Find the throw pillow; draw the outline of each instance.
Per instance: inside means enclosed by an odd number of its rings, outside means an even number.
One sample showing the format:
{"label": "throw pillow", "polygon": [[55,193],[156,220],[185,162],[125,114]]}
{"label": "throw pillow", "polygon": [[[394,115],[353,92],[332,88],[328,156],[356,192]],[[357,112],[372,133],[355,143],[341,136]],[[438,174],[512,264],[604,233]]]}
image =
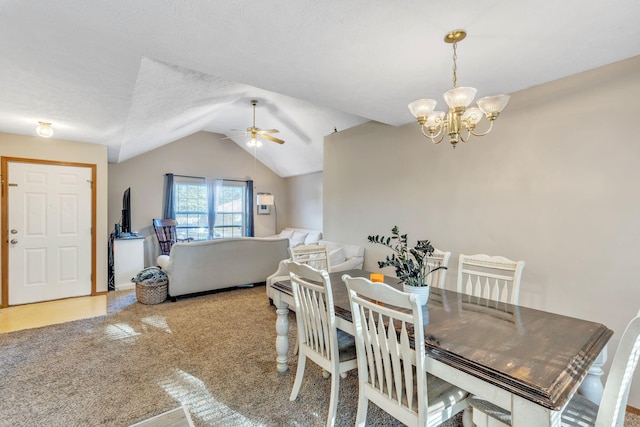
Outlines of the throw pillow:
{"label": "throw pillow", "polygon": [[338,248],[329,252],[329,265],[332,266],[342,263],[346,261],[346,256],[345,256],[343,248]]}
{"label": "throw pillow", "polygon": [[304,244],[305,239],[307,235],[307,233],[299,231],[294,231],[292,236],[290,239],[290,247],[295,247]]}
{"label": "throw pillow", "polygon": [[318,243],[322,236],[322,232],[312,232],[307,235],[304,242],[305,245],[318,244]]}
{"label": "throw pillow", "polygon": [[293,236],[294,232],[294,230],[289,229],[285,229],[284,231],[283,229],[279,235],[280,238],[285,238],[289,239]]}

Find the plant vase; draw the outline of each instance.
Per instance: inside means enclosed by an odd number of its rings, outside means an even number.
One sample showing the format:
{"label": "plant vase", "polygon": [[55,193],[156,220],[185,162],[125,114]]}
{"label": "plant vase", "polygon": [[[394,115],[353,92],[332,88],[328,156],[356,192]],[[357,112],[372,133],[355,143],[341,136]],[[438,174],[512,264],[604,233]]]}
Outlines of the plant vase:
{"label": "plant vase", "polygon": [[430,291],[430,286],[414,286],[403,284],[403,288],[404,292],[417,295],[419,304],[423,306],[428,302]]}

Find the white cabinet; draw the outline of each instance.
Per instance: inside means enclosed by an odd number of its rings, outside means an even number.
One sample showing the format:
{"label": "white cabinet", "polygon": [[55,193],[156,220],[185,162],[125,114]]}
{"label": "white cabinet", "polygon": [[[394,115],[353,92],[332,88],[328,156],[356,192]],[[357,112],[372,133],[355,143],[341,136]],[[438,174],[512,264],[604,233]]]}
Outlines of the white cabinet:
{"label": "white cabinet", "polygon": [[131,289],[135,288],[135,283],[130,280],[133,277],[144,268],[144,237],[131,237],[129,238],[115,238],[113,246],[114,256],[113,260],[114,268],[114,282],[116,290]]}

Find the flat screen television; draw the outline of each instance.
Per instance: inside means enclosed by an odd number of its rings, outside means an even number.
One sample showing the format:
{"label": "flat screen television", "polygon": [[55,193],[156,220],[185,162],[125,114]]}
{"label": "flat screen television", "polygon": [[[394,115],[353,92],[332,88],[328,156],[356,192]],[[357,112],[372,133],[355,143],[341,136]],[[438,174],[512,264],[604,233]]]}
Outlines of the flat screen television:
{"label": "flat screen television", "polygon": [[131,211],[130,192],[130,188],[127,188],[123,195],[122,215],[121,222],[121,233],[131,233]]}

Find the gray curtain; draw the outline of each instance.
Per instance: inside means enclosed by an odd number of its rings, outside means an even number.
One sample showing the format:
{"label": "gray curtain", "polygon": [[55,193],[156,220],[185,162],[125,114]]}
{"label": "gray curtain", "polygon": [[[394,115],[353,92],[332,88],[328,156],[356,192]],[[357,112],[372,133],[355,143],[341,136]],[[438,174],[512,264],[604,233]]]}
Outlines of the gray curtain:
{"label": "gray curtain", "polygon": [[175,219],[175,208],[174,185],[174,174],[169,173],[165,175],[164,203],[163,218],[166,219]]}
{"label": "gray curtain", "polygon": [[249,179],[246,183],[246,200],[245,213],[246,211],[245,219],[245,229],[246,237],[254,237],[254,200],[253,181]]}

